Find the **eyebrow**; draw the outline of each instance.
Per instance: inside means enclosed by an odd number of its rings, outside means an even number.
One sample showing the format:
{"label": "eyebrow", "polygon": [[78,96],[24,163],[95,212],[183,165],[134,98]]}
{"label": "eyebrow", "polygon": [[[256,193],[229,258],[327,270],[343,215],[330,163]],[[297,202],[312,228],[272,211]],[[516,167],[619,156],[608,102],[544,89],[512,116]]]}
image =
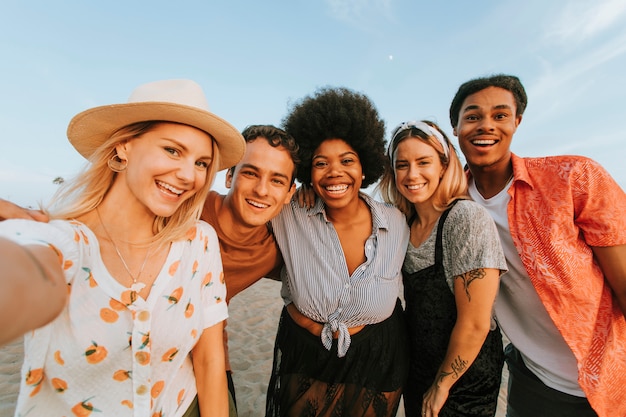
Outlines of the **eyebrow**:
{"label": "eyebrow", "polygon": [[398,162],[398,161],[403,162],[413,161],[414,160],[419,161],[427,159],[434,159],[435,157],[431,155],[425,155],[415,158],[396,158],[395,161]]}
{"label": "eyebrow", "polygon": [[[507,109],[512,110],[512,108],[510,105],[506,104],[501,104],[499,105],[493,106],[492,109],[497,109],[495,110],[502,109]],[[480,109],[480,106],[474,105],[469,105],[463,109],[463,112],[466,112],[472,110],[476,110]]]}
{"label": "eyebrow", "polygon": [[[175,144],[179,147],[185,152],[189,151],[188,147],[183,144],[179,141],[173,138],[167,137],[160,137],[164,140],[171,142]],[[206,160],[213,161],[213,155],[212,154],[210,155],[199,156],[198,160]]]}
{"label": "eyebrow", "polygon": [[[260,171],[260,169],[256,166],[252,164],[248,163],[244,163],[243,165],[242,163],[240,170],[244,168],[246,168],[251,169],[256,171]],[[270,171],[271,175],[281,177],[287,179],[285,180],[290,180],[290,176],[287,175],[278,171]]]}
{"label": "eyebrow", "polygon": [[[343,157],[347,155],[353,155],[357,157],[358,157],[358,154],[354,151],[347,151],[341,154],[338,156]],[[328,158],[328,156],[321,154],[317,154],[319,155],[313,155],[312,159],[321,158]]]}

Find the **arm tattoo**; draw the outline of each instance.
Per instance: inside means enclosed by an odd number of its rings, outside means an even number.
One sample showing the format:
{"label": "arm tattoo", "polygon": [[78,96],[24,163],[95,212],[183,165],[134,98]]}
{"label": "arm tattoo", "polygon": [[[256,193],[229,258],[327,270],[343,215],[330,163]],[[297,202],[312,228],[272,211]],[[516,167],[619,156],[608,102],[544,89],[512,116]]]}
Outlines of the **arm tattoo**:
{"label": "arm tattoo", "polygon": [[456,359],[455,358],[451,364],[451,367],[454,374],[454,379],[456,379],[460,377],[465,371],[467,367],[467,361],[462,359],[459,354]]}
{"label": "arm tattoo", "polygon": [[463,360],[460,356],[457,356],[450,365],[453,370],[449,372],[441,371],[437,378],[437,387],[442,382],[445,377],[452,375],[453,379],[457,379],[464,373],[467,368],[467,361]]}
{"label": "arm tattoo", "polygon": [[483,268],[479,268],[468,272],[462,275],[455,276],[455,279],[460,279],[463,281],[464,289],[469,301],[471,301],[471,296],[469,291],[469,287],[472,282],[477,279],[481,279],[485,277],[486,273]]}
{"label": "arm tattoo", "polygon": [[445,379],[444,378],[453,373],[451,372],[446,372],[442,371],[437,377],[436,382],[437,387],[439,387],[441,382]]}

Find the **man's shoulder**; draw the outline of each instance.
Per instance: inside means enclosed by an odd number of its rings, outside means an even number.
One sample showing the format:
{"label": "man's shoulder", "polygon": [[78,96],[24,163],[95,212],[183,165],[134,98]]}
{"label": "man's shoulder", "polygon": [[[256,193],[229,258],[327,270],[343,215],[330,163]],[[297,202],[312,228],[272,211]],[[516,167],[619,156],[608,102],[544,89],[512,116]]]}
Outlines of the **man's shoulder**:
{"label": "man's shoulder", "polygon": [[226,196],[226,195],[221,194],[216,191],[210,190],[204,203],[205,207],[210,204],[214,203],[217,201],[223,202]]}
{"label": "man's shoulder", "polygon": [[588,157],[579,155],[551,155],[553,156],[531,157],[517,157],[517,159],[521,161],[528,167],[550,169],[559,169],[563,167],[584,166],[600,167],[600,164],[594,160]]}
{"label": "man's shoulder", "polygon": [[579,155],[553,155],[555,156],[531,157],[521,157],[513,156],[513,167],[515,172],[516,178],[521,178],[532,184],[537,185],[537,182],[551,184],[558,180],[569,181],[573,178],[589,177],[590,176],[605,177],[609,175],[607,171],[596,161],[588,157]]}
{"label": "man's shoulder", "polygon": [[210,224],[215,226],[217,218],[218,207],[222,205],[225,197],[226,196],[222,195],[215,191],[210,191],[207,195],[202,210],[201,215],[201,219]]}

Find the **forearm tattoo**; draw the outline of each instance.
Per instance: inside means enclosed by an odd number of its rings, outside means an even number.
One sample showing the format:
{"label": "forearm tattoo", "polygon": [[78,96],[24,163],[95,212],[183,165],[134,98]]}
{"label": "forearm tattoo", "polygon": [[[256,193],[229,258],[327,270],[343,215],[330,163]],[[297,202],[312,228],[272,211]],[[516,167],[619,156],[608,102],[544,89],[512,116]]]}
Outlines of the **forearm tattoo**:
{"label": "forearm tattoo", "polygon": [[456,279],[460,279],[463,281],[464,289],[469,301],[471,301],[471,296],[469,291],[469,287],[472,282],[477,279],[481,279],[485,277],[486,273],[484,269],[480,268],[481,269],[476,269],[455,277]]}
{"label": "forearm tattoo", "polygon": [[467,361],[462,359],[459,354],[456,359],[455,358],[451,364],[451,366],[453,373],[453,378],[456,379],[460,377],[465,371],[467,367]]}
{"label": "forearm tattoo", "polygon": [[452,379],[457,379],[464,373],[467,368],[467,361],[463,360],[459,355],[451,362],[450,366],[452,370],[448,372],[443,371],[438,375],[437,380],[437,386],[443,381],[446,376],[452,375]]}

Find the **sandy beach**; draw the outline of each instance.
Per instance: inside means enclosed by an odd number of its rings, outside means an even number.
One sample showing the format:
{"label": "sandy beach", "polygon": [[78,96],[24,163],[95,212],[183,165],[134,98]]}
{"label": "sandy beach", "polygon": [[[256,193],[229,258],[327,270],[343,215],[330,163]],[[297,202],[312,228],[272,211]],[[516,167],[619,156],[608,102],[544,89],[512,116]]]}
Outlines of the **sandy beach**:
{"label": "sandy beach", "polygon": [[[229,332],[229,348],[240,417],[255,417],[264,416],[266,389],[272,366],[273,344],[279,316],[282,306],[282,301],[279,294],[280,282],[264,279],[233,298],[230,305]],[[9,417],[13,415],[19,383],[19,374],[22,353],[21,342],[17,341],[0,348],[0,417]],[[504,417],[505,390],[501,388],[497,417]],[[401,405],[397,417],[404,417],[404,413]],[[502,384],[506,386],[506,368]]]}

